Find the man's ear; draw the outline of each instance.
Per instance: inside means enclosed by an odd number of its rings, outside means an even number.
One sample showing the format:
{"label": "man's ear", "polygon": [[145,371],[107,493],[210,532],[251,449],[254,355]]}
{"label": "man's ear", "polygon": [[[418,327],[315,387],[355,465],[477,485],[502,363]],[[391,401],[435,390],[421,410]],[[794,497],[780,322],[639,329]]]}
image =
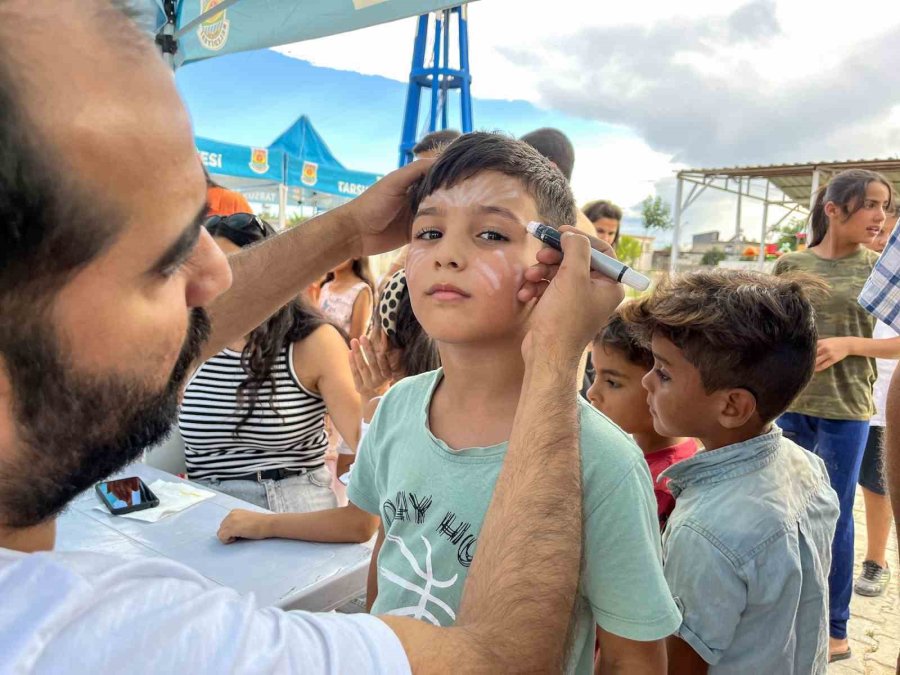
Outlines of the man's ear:
{"label": "man's ear", "polygon": [[593,224],[581,210],[576,207],[575,212],[576,212],[575,227],[591,237],[596,237],[597,235],[596,229],[594,228]]}
{"label": "man's ear", "polygon": [[16,435],[13,410],[14,403],[12,386],[5,359],[1,354],[0,357],[0,458],[4,453],[4,449],[8,449],[11,452],[16,445]]}
{"label": "man's ear", "polygon": [[720,404],[718,417],[718,421],[721,426],[728,429],[737,429],[745,425],[757,411],[757,404],[755,396],[746,389],[739,388],[718,391]]}

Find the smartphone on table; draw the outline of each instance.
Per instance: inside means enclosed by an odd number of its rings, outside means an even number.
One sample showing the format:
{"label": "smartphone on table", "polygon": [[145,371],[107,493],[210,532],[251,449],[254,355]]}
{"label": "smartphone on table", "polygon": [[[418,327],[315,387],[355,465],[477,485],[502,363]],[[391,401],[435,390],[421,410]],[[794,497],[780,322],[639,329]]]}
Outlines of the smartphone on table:
{"label": "smartphone on table", "polygon": [[114,516],[155,507],[159,505],[159,500],[145,483],[138,477],[130,477],[120,479],[104,481],[96,484],[95,489],[100,500]]}

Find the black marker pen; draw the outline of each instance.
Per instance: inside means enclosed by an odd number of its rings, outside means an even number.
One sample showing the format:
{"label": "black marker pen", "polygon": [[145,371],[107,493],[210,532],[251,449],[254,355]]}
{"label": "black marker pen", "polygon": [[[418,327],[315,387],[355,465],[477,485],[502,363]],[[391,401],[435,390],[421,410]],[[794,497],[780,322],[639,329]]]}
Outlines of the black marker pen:
{"label": "black marker pen", "polygon": [[[591,269],[604,275],[618,282],[629,286],[640,291],[646,290],[650,284],[649,278],[635,271],[623,263],[596,250],[591,249]],[[525,226],[528,232],[545,244],[561,252],[561,232],[544,224],[536,222],[530,222]]]}

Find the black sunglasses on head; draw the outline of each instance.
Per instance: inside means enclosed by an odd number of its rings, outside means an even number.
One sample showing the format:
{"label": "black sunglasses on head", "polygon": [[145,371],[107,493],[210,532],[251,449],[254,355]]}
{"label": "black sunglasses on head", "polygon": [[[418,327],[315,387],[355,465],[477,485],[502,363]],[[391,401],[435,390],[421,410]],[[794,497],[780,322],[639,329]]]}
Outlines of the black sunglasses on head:
{"label": "black sunglasses on head", "polygon": [[205,223],[206,229],[213,235],[217,234],[219,230],[224,229],[241,236],[242,242],[234,242],[243,246],[263,238],[267,238],[270,234],[262,220],[254,214],[246,213],[237,213],[225,216],[219,215],[210,216]]}

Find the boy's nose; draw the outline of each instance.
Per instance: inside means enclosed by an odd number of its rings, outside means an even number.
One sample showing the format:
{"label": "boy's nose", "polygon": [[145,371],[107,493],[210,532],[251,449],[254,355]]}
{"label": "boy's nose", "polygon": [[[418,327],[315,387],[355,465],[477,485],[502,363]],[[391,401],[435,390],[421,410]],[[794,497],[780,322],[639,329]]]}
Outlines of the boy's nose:
{"label": "boy's nose", "polygon": [[435,266],[439,268],[460,269],[464,267],[464,263],[465,257],[456,245],[449,241],[445,241],[441,245],[435,253]]}

